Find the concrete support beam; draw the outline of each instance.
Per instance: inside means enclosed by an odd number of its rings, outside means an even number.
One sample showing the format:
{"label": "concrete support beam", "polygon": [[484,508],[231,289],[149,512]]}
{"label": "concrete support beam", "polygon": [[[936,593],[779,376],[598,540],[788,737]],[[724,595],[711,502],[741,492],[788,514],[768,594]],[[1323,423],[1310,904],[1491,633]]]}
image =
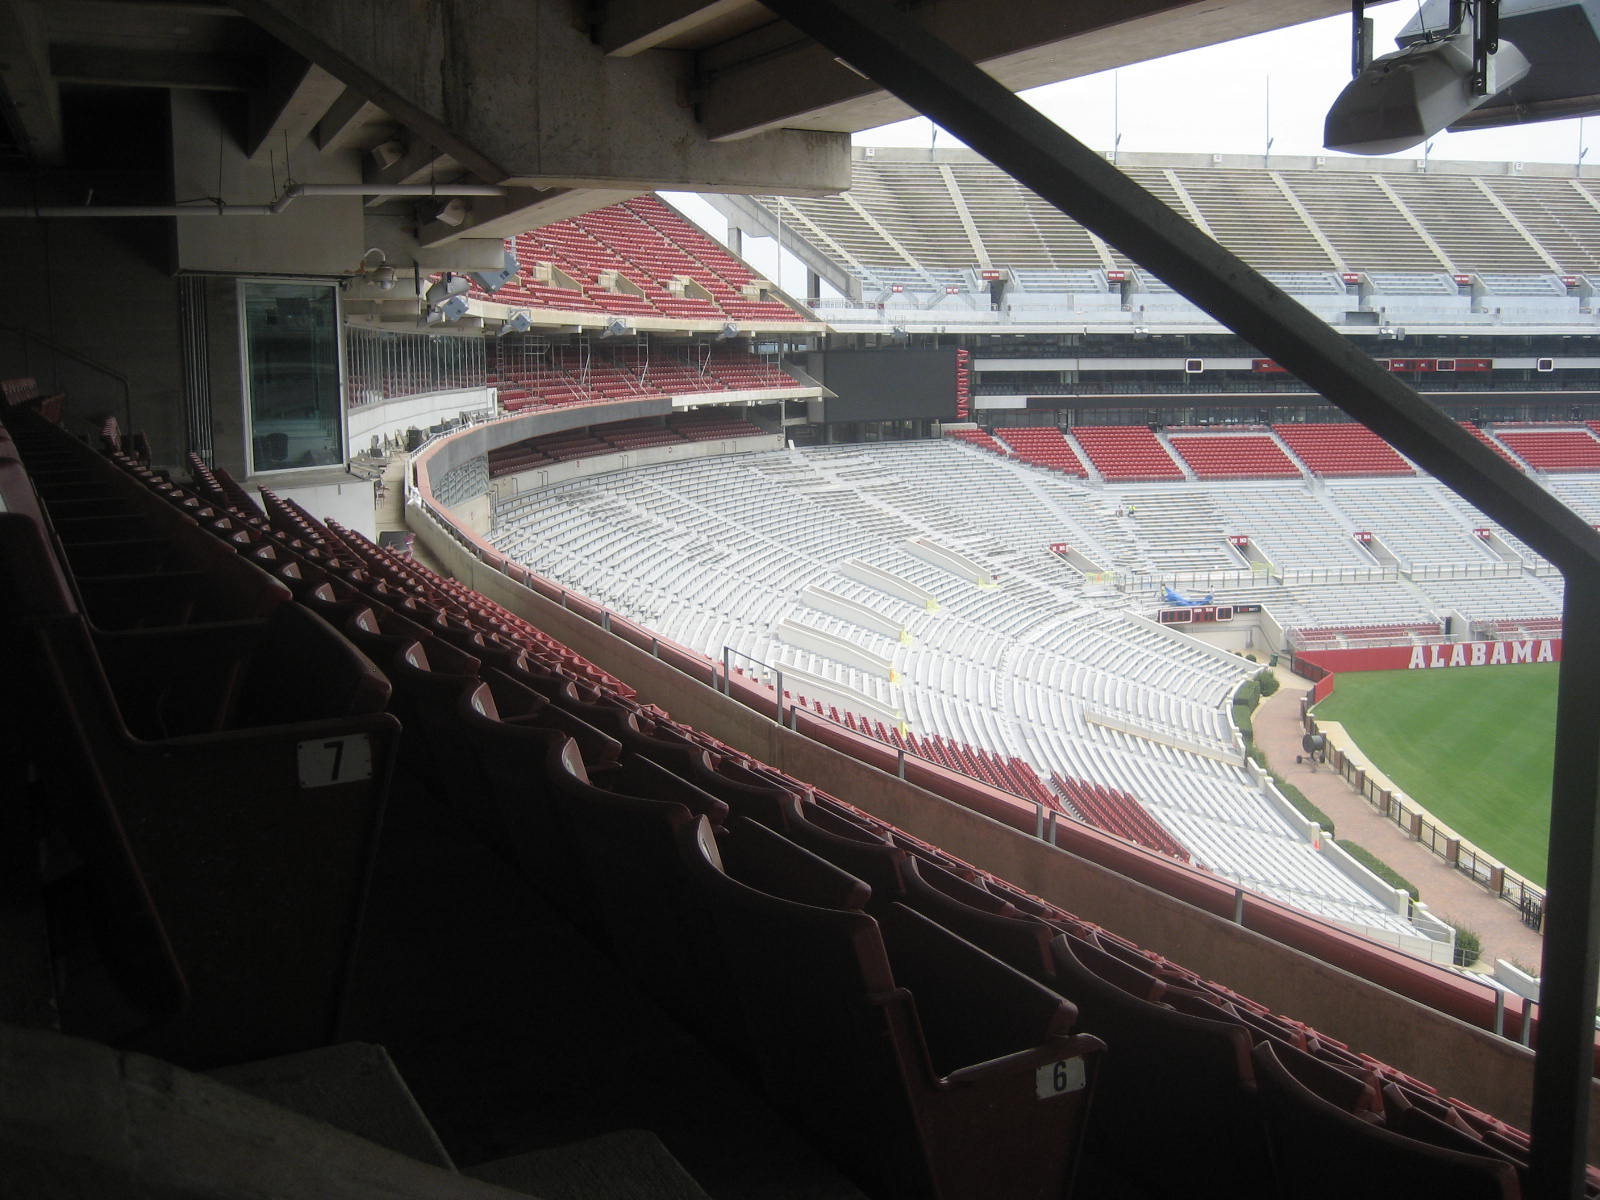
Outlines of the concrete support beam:
{"label": "concrete support beam", "polygon": [[345,90],[341,82],[322,67],[287,53],[275,59],[271,66],[266,88],[258,93],[252,93],[247,153],[251,161],[258,164],[269,161],[272,155],[284,155],[286,145],[296,145],[305,140]]}
{"label": "concrete support beam", "polygon": [[59,45],[52,48],[50,59],[52,73],[56,82],[121,87],[146,87],[214,91],[247,91],[260,83],[254,63],[198,53],[147,50],[134,52],[103,47]]}
{"label": "concrete support beam", "polygon": [[0,92],[11,100],[6,115],[23,150],[39,165],[55,165],[62,159],[63,139],[58,90],[51,76],[42,8],[38,5],[10,0],[0,0],[0,46],[7,48],[0,58]]}
{"label": "concrete support beam", "polygon": [[[926,30],[960,50],[1011,91],[1020,90],[1348,11],[1348,0],[1222,0],[1218,3],[1196,3],[1191,0],[1105,0],[1065,6],[1054,0],[1011,0],[1000,19],[988,0],[935,0],[914,7],[913,16]],[[703,119],[712,138],[740,138],[782,126],[853,131],[915,116],[915,111],[839,61],[836,53],[780,21],[724,42],[699,55]]]}
{"label": "concrete support beam", "polygon": [[596,189],[546,189],[512,188],[502,197],[475,197],[468,202],[467,217],[456,226],[435,220],[424,223],[418,233],[419,245],[431,247],[444,247],[458,240],[502,239],[532,228],[573,217],[638,195],[637,191],[607,191]]}
{"label": "concrete support beam", "polygon": [[729,147],[712,142],[697,120],[690,54],[658,50],[625,58],[607,57],[593,41],[575,6],[559,0],[483,0],[459,15],[454,5],[409,6],[406,21],[396,21],[390,0],[349,0],[332,6],[319,0],[239,0],[238,11],[391,114],[420,140],[447,154],[467,172],[485,181],[534,188],[566,187],[638,192],[653,188],[825,195],[849,187],[848,139],[837,133],[782,128]]}
{"label": "concrete support beam", "polygon": [[381,132],[393,132],[393,121],[379,108],[354,89],[345,88],[316,126],[315,137],[319,149],[325,153],[359,148],[366,149],[382,140]]}
{"label": "concrete support beam", "polygon": [[718,0],[710,4],[693,0],[609,0],[595,30],[606,53],[624,57],[686,39],[693,39],[702,44],[730,35],[728,23],[737,22],[731,32],[743,32],[744,25],[771,21],[770,14],[745,0]]}

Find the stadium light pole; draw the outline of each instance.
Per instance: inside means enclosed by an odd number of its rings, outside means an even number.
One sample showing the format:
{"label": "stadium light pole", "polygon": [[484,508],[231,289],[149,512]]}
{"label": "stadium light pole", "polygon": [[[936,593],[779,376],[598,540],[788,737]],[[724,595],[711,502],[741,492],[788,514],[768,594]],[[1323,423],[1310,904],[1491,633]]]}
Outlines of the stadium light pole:
{"label": "stadium light pole", "polygon": [[1565,576],[1563,667],[1560,674],[1548,877],[1549,899],[1541,980],[1541,1023],[1534,1073],[1530,1194],[1549,1198],[1582,1196],[1594,1059],[1594,1005],[1600,972],[1600,923],[1592,919],[1600,893],[1600,629],[1586,627],[1600,609],[1600,533],[1331,327],[903,12],[880,0],[764,0],[766,6],[890,93],[931,119],[1063,212],[1132,258],[1386,440],[1554,563]]}

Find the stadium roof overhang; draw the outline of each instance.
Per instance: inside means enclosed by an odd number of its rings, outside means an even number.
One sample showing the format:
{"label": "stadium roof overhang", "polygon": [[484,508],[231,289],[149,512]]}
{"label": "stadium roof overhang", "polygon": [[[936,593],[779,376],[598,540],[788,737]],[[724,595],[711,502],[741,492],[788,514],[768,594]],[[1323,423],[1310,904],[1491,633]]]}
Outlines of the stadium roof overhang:
{"label": "stadium roof overhang", "polygon": [[[454,183],[499,188],[499,194],[466,197],[444,221],[406,197],[371,195],[369,209],[415,215],[418,246],[435,249],[502,237],[658,187],[733,193],[828,194],[850,186],[848,133],[911,114],[907,105],[761,4],[745,0],[618,0],[582,5],[562,0],[489,0],[397,6],[390,0],[0,0],[0,207],[68,206],[165,205],[195,199],[244,207],[216,162],[212,175],[222,196],[193,197],[173,163],[199,137],[172,115],[179,96],[200,96],[230,134],[211,150],[309,182],[358,179],[377,189]],[[929,0],[912,6],[917,20],[979,60],[1009,88],[1031,86],[1343,11],[1343,0],[1132,0],[1116,5],[1064,6],[1052,0],[1015,0],[999,22],[987,0]]]}

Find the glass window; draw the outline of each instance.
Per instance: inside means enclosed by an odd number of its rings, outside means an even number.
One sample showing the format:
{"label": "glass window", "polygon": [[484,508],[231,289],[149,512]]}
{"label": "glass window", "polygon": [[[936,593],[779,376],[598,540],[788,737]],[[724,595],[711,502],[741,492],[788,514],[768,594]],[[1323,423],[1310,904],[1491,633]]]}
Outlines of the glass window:
{"label": "glass window", "polygon": [[252,473],[341,464],[344,458],[337,294],[334,285],[315,283],[248,281],[241,282],[241,308],[244,331],[247,402],[250,421]]}

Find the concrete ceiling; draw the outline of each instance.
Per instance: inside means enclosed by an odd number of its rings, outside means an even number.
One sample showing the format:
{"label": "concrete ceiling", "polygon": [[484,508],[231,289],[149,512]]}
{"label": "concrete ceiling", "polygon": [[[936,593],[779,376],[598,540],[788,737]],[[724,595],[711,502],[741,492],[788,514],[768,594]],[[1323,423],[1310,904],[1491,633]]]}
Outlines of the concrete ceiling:
{"label": "concrete ceiling", "polygon": [[[818,45],[753,0],[474,0],[237,0],[231,4],[170,0],[0,0],[0,191],[62,203],[94,187],[98,201],[159,202],[170,148],[160,120],[165,95],[179,89],[206,93],[226,112],[239,152],[256,164],[288,159],[288,151],[362,155],[364,179],[373,184],[464,181],[506,185],[508,196],[475,199],[467,223],[425,231],[425,238],[496,237],[656,186],[731,193],[828,194],[848,186],[848,133],[904,117],[909,111],[847,65],[847,54]],[[1015,90],[1349,10],[1347,0],[1010,0],[1001,21],[991,0],[916,0],[907,7],[932,30]]]}

